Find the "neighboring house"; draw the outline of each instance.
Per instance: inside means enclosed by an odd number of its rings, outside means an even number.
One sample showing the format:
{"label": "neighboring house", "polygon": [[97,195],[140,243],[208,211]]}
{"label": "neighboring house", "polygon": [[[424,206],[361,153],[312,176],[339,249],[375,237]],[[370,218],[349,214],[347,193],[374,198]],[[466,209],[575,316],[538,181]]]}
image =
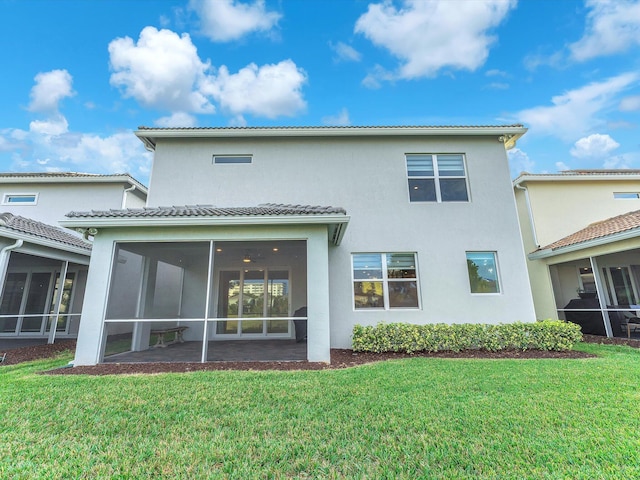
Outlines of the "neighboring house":
{"label": "neighboring house", "polygon": [[581,323],[584,332],[612,336],[630,336],[636,328],[630,318],[634,315],[628,306],[640,304],[640,170],[570,170],[555,174],[522,174],[513,181],[525,248],[528,254],[528,266],[537,318],[561,318]]}
{"label": "neighboring house", "polygon": [[[59,228],[58,223],[68,211],[77,208],[101,209],[145,206],[147,188],[128,175],[99,175],[80,173],[0,173],[0,196],[2,203],[0,217],[0,338],[46,338],[52,343],[56,337],[73,338],[77,333],[91,249],[91,245],[78,234]],[[60,277],[65,279],[61,287]]]}
{"label": "neighboring house", "polygon": [[[330,348],[350,348],[353,325],[374,325],[379,322],[446,323],[492,323],[535,320],[506,153],[526,131],[521,125],[472,127],[141,128],[135,133],[155,155],[147,209],[97,212],[71,212],[63,226],[83,229],[93,236],[93,251],[74,365],[89,365],[104,361],[105,351],[148,351],[151,337],[177,326],[187,327],[183,338],[196,350],[190,361],[207,361],[225,340],[283,339],[282,348],[307,334],[305,357],[311,361],[330,361]],[[154,358],[170,359],[169,349],[153,349]],[[240,342],[249,352],[258,342]]]}

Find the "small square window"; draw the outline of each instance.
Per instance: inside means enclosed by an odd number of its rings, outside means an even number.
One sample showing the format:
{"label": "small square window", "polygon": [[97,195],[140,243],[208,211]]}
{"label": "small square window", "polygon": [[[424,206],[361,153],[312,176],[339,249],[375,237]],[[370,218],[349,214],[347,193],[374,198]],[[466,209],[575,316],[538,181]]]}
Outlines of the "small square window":
{"label": "small square window", "polygon": [[27,193],[29,194],[19,193],[14,194],[12,193],[8,193],[3,195],[3,205],[33,205],[37,204],[38,194],[36,193]]}
{"label": "small square window", "polygon": [[500,293],[499,277],[495,252],[467,252],[466,257],[471,293],[485,294],[486,293]]}

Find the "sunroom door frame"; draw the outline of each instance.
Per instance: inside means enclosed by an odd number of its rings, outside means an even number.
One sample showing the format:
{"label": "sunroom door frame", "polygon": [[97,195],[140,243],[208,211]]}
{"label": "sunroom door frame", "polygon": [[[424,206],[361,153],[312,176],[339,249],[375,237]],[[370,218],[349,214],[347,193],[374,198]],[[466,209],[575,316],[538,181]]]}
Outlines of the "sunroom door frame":
{"label": "sunroom door frame", "polygon": [[[267,310],[269,272],[282,271],[286,271],[289,288],[287,301],[288,305],[287,317],[291,317],[292,300],[291,289],[291,267],[271,266],[261,268],[222,268],[217,271],[215,290],[217,294],[215,297],[215,311],[220,315],[219,309],[221,304],[221,296],[225,287],[222,277],[225,272],[239,272],[238,317],[230,318],[226,321],[233,321],[238,320],[236,328],[236,333],[218,333],[216,325],[213,330],[213,338],[218,340],[225,339],[241,339],[282,338],[289,338],[292,334],[291,320],[287,320],[287,333],[268,333],[268,323],[269,319]],[[263,270],[264,273],[263,278],[264,285],[263,294],[263,315],[255,319],[262,319],[262,333],[242,333],[242,318],[251,319],[255,317],[243,317],[243,307],[245,274],[248,270],[253,271]]]}

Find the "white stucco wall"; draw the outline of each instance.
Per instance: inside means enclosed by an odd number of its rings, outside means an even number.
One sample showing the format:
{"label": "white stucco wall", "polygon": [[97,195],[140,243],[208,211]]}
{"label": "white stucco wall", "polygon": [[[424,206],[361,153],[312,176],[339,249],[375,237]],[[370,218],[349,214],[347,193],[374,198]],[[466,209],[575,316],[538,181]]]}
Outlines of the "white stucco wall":
{"label": "white stucco wall", "polygon": [[618,180],[550,181],[546,181],[542,178],[538,180],[526,182],[539,245],[543,247],[588,226],[589,224],[632,211],[640,210],[640,199],[614,199],[613,192],[640,192],[640,182],[632,180]]}
{"label": "white stucco wall", "polygon": [[[157,143],[148,206],[203,204],[222,206],[253,206],[264,203],[344,206],[351,218],[342,245],[329,248],[329,270],[331,333],[331,347],[348,348],[353,324],[375,324],[381,321],[430,322],[491,322],[532,321],[535,317],[505,149],[496,137],[394,137],[385,138],[199,139],[177,140],[160,139]],[[351,254],[358,252],[416,252],[422,309],[418,310],[355,311],[353,307]],[[409,203],[405,153],[465,153],[470,203]],[[497,295],[474,295],[470,293],[465,251],[495,251],[499,262],[501,293]],[[253,164],[212,164],[213,154],[253,154]]]}
{"label": "white stucco wall", "polygon": [[[118,209],[122,208],[124,189],[130,186],[123,183],[46,183],[22,183],[0,183],[0,203],[4,198],[6,194],[37,194],[37,204],[4,204],[0,205],[0,212],[7,212],[57,226],[59,221],[64,219],[66,214],[73,210],[87,211],[92,210]],[[144,207],[145,203],[144,195],[139,192],[132,192],[127,194],[126,201],[128,208],[135,208]]]}

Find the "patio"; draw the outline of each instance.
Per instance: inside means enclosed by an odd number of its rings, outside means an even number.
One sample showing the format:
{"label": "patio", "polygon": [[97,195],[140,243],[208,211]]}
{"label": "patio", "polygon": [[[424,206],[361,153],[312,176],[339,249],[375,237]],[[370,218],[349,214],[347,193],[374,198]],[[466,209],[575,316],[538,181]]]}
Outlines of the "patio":
{"label": "patio", "polygon": [[[266,340],[243,340],[209,341],[207,361],[211,362],[224,361],[305,361],[307,357],[307,342],[298,343],[291,339],[268,339]],[[202,343],[198,341],[188,341],[184,343],[174,343],[164,348],[151,348],[147,350],[121,353],[105,356],[103,363],[140,363],[163,362],[201,362]]]}

